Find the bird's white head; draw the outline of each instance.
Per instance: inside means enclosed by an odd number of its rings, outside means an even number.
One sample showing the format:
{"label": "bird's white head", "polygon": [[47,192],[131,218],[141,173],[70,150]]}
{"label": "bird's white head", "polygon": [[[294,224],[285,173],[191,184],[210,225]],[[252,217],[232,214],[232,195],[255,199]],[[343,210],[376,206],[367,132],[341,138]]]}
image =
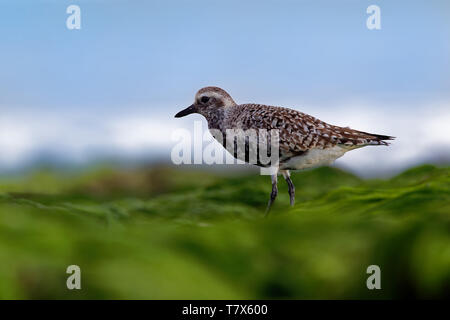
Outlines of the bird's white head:
{"label": "bird's white head", "polygon": [[198,113],[203,115],[208,119],[210,115],[212,115],[222,111],[226,108],[235,106],[236,104],[229,94],[224,90],[220,88],[211,86],[209,87],[205,87],[201,89],[196,93],[194,103],[187,108],[179,112],[175,116],[176,118],[183,117],[189,114],[194,113]]}

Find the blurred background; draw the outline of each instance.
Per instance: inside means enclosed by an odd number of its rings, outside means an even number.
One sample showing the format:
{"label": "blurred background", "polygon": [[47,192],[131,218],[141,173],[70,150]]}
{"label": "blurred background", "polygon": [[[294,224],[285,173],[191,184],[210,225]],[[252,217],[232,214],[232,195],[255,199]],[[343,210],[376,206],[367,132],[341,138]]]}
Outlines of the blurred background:
{"label": "blurred background", "polygon": [[[450,10],[449,1],[375,1],[381,10],[381,31],[366,28],[367,8],[373,1],[200,1],[65,1],[61,0],[19,1],[0,1],[0,26],[2,71],[0,75],[0,172],[10,172],[48,163],[61,166],[81,166],[100,161],[141,162],[170,161],[171,135],[176,128],[193,129],[193,120],[205,120],[197,114],[180,120],[172,118],[176,112],[191,104],[197,89],[209,85],[221,86],[239,103],[251,102],[285,106],[306,112],[330,123],[370,132],[396,136],[398,140],[389,148],[367,148],[348,154],[336,163],[363,176],[393,173],[420,163],[448,163],[450,156]],[[75,3],[81,8],[81,30],[66,29],[67,7]]]}
{"label": "blurred background", "polygon": [[[450,5],[449,1],[327,0],[202,1],[48,0],[0,0],[0,299],[340,299],[441,298],[450,296]],[[279,195],[268,219],[262,219],[271,188],[268,178],[247,167],[173,166],[170,159],[173,132],[181,127],[193,133],[194,120],[206,121],[199,115],[174,120],[174,114],[192,103],[197,89],[211,84],[227,90],[237,103],[253,102],[289,107],[308,113],[330,123],[397,137],[390,147],[368,147],[348,153],[333,166],[292,174],[297,191],[295,207],[290,208],[286,184],[280,180]],[[80,265],[82,290],[67,290],[67,266]],[[81,30],[68,30],[66,7],[74,4],[81,8]],[[381,8],[381,30],[368,30],[366,8],[374,4]],[[367,266],[380,266],[382,290],[367,290]]]}

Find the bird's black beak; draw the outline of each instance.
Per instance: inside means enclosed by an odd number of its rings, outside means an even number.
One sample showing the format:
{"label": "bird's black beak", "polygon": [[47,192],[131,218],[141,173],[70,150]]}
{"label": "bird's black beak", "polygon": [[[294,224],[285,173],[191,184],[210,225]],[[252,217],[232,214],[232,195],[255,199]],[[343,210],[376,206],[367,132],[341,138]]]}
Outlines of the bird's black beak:
{"label": "bird's black beak", "polygon": [[197,111],[194,104],[179,112],[175,115],[175,118],[178,118],[183,117],[190,114],[195,113]]}

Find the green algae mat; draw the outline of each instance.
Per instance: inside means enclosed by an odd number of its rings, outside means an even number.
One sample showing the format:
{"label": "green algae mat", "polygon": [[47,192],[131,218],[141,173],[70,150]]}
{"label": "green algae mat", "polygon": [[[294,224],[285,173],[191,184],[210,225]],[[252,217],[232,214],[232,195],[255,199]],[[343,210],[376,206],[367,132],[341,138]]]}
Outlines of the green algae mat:
{"label": "green algae mat", "polygon": [[[326,167],[292,174],[297,191],[296,205],[290,208],[286,184],[279,180],[279,195],[268,218],[263,217],[271,186],[269,177],[246,173],[226,174],[201,170],[164,167],[136,169],[99,168],[77,173],[70,173],[42,170],[24,176],[0,177],[0,298],[6,299],[346,299],[443,298],[450,295],[450,168],[427,165],[410,169],[392,178],[364,180],[338,169]],[[66,285],[69,265],[78,265],[81,271],[81,290],[69,290]],[[381,289],[369,290],[366,282],[371,275],[366,271],[371,264],[379,267]]]}

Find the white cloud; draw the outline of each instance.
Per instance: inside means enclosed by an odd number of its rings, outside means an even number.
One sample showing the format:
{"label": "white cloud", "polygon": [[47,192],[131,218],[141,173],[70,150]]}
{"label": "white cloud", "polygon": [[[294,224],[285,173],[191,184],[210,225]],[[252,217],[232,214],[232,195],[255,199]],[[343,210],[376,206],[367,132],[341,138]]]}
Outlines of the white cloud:
{"label": "white cloud", "polygon": [[34,147],[33,134],[23,123],[13,121],[4,118],[0,120],[0,163],[8,166],[12,166],[16,163],[21,162]]}
{"label": "white cloud", "polygon": [[151,149],[155,147],[166,148],[169,146],[171,133],[177,128],[175,126],[166,124],[163,119],[157,119],[150,117],[147,118],[143,117],[131,117],[127,118],[110,120],[108,127],[111,133],[111,145],[120,150],[124,150],[128,152],[141,152],[145,149]]}
{"label": "white cloud", "polygon": [[[0,169],[21,167],[43,151],[57,156],[66,161],[75,163],[86,162],[104,154],[119,157],[128,157],[156,155],[170,159],[170,148],[176,144],[171,139],[172,132],[182,126],[192,132],[194,121],[198,116],[175,120],[171,115],[166,118],[162,116],[157,117],[147,114],[136,114],[103,116],[63,115],[42,114],[37,115],[15,114],[11,112],[0,117]],[[450,157],[450,104],[436,104],[421,108],[416,107],[410,112],[400,109],[379,108],[360,103],[351,103],[341,107],[309,109],[301,110],[330,123],[373,133],[392,135],[397,137],[390,147],[368,147],[352,151],[343,156],[337,163],[363,175],[400,170],[405,167],[427,161],[435,156]]]}

